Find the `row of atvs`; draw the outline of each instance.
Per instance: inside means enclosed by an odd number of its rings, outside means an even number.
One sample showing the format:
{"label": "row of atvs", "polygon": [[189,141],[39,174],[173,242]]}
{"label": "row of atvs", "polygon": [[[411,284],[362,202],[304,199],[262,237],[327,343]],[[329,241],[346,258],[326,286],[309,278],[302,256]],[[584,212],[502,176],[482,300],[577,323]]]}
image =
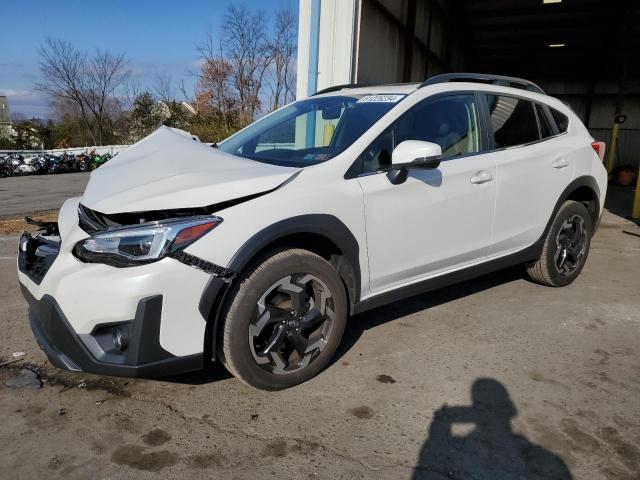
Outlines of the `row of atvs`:
{"label": "row of atvs", "polygon": [[91,171],[110,160],[113,156],[108,153],[101,155],[94,153],[84,153],[77,155],[65,153],[59,155],[51,154],[41,154],[33,156],[26,156],[16,153],[12,153],[5,156],[0,155],[0,178],[3,177],[34,174],[47,174]]}

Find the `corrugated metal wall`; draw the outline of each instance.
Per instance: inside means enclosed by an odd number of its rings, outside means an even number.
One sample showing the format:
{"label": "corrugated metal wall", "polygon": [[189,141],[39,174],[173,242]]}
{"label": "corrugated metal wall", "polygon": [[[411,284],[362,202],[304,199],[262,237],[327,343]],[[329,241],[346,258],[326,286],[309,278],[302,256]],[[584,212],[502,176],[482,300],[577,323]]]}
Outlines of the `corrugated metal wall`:
{"label": "corrugated metal wall", "polygon": [[569,104],[585,123],[595,139],[604,141],[609,145],[614,116],[617,113],[623,113],[627,115],[627,119],[619,130],[618,146],[615,165],[632,165],[637,169],[640,165],[640,79],[630,79],[625,84],[624,90],[625,94],[623,112],[615,112],[615,107],[617,91],[617,83],[612,80],[597,81],[590,89],[587,80],[555,80],[535,79],[548,94],[558,98]]}

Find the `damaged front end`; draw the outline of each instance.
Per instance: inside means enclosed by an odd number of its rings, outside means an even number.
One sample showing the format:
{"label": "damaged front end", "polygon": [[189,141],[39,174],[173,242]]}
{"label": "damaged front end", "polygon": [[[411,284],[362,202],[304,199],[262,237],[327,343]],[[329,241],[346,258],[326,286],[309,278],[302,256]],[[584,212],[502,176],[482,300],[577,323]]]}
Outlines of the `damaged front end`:
{"label": "damaged front end", "polygon": [[229,281],[234,277],[235,272],[185,252],[184,249],[222,223],[223,219],[207,213],[212,209],[207,207],[188,210],[143,212],[106,215],[83,206],[78,206],[79,227],[91,236],[78,242],[73,249],[74,256],[81,261],[87,263],[101,263],[120,268],[146,264],[166,258],[172,258],[184,264]]}
{"label": "damaged front end", "polygon": [[27,223],[38,227],[39,232],[34,238],[29,232],[24,232],[20,238],[19,242],[18,263],[18,268],[35,283],[39,285],[56,258],[60,249],[60,234],[57,222],[46,222],[36,221],[29,217],[24,217]]}

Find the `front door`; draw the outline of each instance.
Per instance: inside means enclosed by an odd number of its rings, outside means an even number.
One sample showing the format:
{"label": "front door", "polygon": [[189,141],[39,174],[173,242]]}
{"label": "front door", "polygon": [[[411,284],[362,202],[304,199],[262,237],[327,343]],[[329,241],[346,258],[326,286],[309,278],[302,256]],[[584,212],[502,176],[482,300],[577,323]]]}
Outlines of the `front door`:
{"label": "front door", "polygon": [[[496,193],[496,167],[493,155],[480,153],[482,149],[477,107],[474,93],[462,93],[427,99],[409,110],[375,141],[363,155],[363,173],[358,179],[364,194],[366,225],[371,289],[374,293],[481,261],[485,258],[490,245]],[[437,143],[442,147],[443,161],[437,170],[411,169],[407,181],[397,185],[392,184],[386,176],[390,162],[390,153],[395,146],[406,140],[421,140]]]}

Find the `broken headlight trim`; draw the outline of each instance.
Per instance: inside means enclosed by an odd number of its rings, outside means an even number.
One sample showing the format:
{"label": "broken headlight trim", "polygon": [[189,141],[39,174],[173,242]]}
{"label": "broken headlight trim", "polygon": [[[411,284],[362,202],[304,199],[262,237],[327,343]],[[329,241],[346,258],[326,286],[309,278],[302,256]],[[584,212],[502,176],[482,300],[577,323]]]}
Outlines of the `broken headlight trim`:
{"label": "broken headlight trim", "polygon": [[222,218],[208,215],[183,218],[178,218],[146,223],[140,225],[119,227],[98,233],[78,242],[74,247],[73,253],[79,260],[89,263],[101,263],[116,267],[127,267],[147,264],[157,261],[181,251],[214,228],[222,222]]}

